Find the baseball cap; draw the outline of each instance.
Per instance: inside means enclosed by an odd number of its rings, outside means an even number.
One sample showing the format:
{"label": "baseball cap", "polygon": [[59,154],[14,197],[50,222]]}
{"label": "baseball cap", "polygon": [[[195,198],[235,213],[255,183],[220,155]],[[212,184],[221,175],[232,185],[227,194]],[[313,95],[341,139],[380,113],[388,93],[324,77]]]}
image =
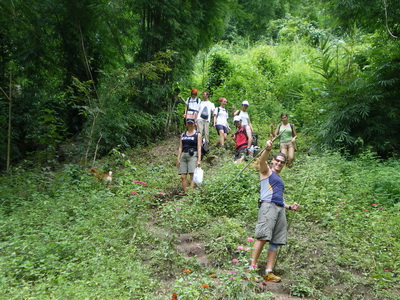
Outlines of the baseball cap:
{"label": "baseball cap", "polygon": [[239,121],[241,121],[241,117],[239,116],[235,116],[234,118],[234,122]]}
{"label": "baseball cap", "polygon": [[242,102],[242,105],[246,105],[249,106],[249,102],[246,100]]}
{"label": "baseball cap", "polygon": [[186,123],[195,123],[195,120],[192,118],[188,118],[186,121]]}

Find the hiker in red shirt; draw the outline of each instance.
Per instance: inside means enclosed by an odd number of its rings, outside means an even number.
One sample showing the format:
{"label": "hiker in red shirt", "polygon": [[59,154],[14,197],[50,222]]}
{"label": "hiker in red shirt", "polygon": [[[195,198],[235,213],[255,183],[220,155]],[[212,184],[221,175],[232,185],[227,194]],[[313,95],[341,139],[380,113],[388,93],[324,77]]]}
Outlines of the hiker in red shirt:
{"label": "hiker in red shirt", "polygon": [[235,134],[232,134],[232,137],[235,142],[236,147],[235,158],[235,162],[240,162],[238,161],[243,160],[246,155],[253,156],[253,152],[250,149],[252,142],[252,133],[251,128],[247,125],[242,125],[242,121],[240,116],[235,116],[234,119],[234,123],[237,130]]}

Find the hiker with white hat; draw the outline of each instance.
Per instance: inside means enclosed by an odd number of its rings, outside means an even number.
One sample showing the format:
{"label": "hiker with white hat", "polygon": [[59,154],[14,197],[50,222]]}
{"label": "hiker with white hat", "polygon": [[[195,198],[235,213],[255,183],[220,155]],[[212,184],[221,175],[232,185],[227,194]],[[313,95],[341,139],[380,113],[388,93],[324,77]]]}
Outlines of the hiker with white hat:
{"label": "hiker with white hat", "polygon": [[234,119],[234,124],[237,130],[235,134],[232,134],[232,138],[235,142],[236,149],[235,150],[235,162],[239,162],[239,161],[244,159],[246,155],[253,156],[253,152],[249,149],[251,149],[252,141],[252,133],[249,125],[242,125],[242,120],[239,116],[235,116]]}
{"label": "hiker with white hat", "polygon": [[240,117],[242,121],[242,125],[245,125],[250,127],[251,132],[253,132],[253,130],[250,119],[249,113],[246,111],[249,106],[249,102],[246,100],[242,102],[242,106],[241,110],[237,110],[234,114],[234,116],[238,116]]}

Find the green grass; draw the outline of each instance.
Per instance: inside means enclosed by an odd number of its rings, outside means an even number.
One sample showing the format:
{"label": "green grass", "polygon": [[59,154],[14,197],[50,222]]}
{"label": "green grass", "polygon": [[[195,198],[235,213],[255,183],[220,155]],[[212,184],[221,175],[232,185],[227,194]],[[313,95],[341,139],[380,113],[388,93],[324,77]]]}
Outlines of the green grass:
{"label": "green grass", "polygon": [[[176,173],[174,152],[167,155],[156,148],[130,150],[125,157],[117,151],[100,162],[104,169],[113,168],[116,183],[108,190],[78,166],[66,165],[56,171],[45,168],[27,169],[22,165],[14,169],[11,177],[2,177],[0,188],[0,299],[170,299],[173,292],[177,294],[179,299],[265,299],[272,295],[268,292],[262,292],[253,279],[255,274],[247,271],[251,250],[238,250],[237,246],[251,249],[252,243],[246,240],[252,236],[257,216],[258,175],[256,170],[248,169],[241,174],[222,192],[224,186],[239,174],[243,166],[233,164],[228,154],[219,154],[215,166],[204,164],[205,178],[203,186],[184,197],[178,195],[180,183]],[[369,153],[357,159],[345,159],[334,152],[310,156],[298,154],[294,168],[283,170],[282,175],[286,185],[286,202],[301,202],[301,212],[288,214],[290,224],[288,245],[281,249],[275,271],[290,281],[281,289],[298,296],[308,296],[321,299],[396,299],[399,295],[400,244],[399,163],[395,160],[382,162]],[[193,257],[188,257],[178,252],[176,240],[182,234],[188,234],[203,243],[211,265],[206,268]],[[182,273],[186,269],[190,269],[191,273]],[[232,258],[237,258],[239,262],[233,263]]]}

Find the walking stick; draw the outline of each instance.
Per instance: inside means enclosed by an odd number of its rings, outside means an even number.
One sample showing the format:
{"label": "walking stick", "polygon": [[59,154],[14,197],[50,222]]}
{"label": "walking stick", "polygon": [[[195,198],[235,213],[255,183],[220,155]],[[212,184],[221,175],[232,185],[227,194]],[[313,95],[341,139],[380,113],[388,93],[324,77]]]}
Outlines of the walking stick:
{"label": "walking stick", "polygon": [[[309,177],[309,174],[308,174],[304,182],[301,190],[297,200],[299,201],[296,203],[300,204],[300,202],[304,189]],[[277,254],[275,260],[275,261],[274,265],[276,269],[276,267],[278,263],[279,254],[280,252],[280,248],[278,248]],[[290,220],[287,226],[287,232],[288,232],[293,221],[295,217],[295,215],[293,215]]]}
{"label": "walking stick", "polygon": [[[254,157],[253,157],[251,161],[247,163],[247,164],[232,180],[222,188],[222,189],[215,197],[214,195],[214,200],[224,191],[225,191],[228,186],[239,176],[245,171],[252,162],[266,150],[267,146],[262,150]],[[271,139],[273,143],[282,133],[278,134],[278,135]]]}

